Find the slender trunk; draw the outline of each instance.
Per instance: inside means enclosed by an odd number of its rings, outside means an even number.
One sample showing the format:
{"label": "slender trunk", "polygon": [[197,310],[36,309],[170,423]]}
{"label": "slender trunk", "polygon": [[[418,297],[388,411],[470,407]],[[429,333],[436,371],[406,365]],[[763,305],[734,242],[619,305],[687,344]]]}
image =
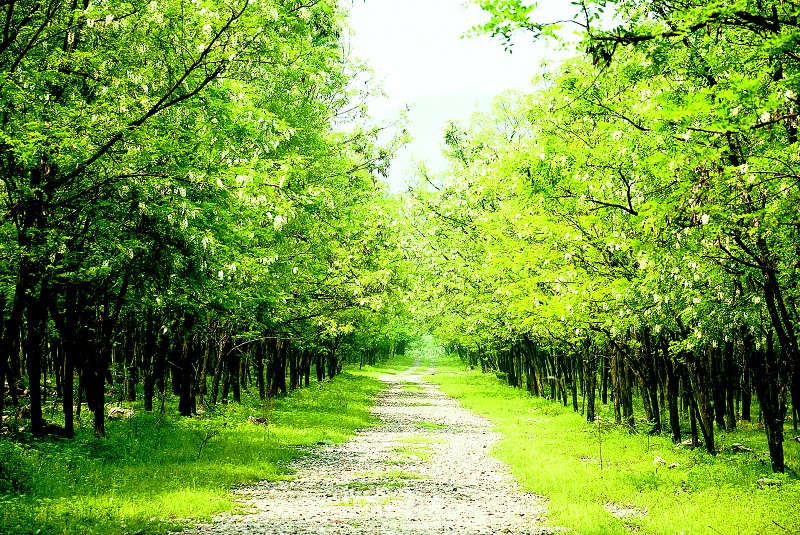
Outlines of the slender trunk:
{"label": "slender trunk", "polygon": [[725,399],[726,408],[725,429],[732,432],[736,427],[736,413],[734,403],[736,395],[739,389],[738,382],[738,375],[736,371],[734,348],[733,342],[726,342],[723,349],[724,365],[724,380],[727,385]]}
{"label": "slender trunk", "polygon": [[44,431],[44,424],[42,406],[42,367],[44,356],[46,321],[46,308],[41,304],[47,301],[42,299],[45,288],[38,289],[39,299],[35,300],[32,299],[26,308],[26,318],[27,328],[25,344],[26,364],[28,376],[28,386],[30,406],[31,432],[35,436],[42,436]]}
{"label": "slender trunk", "polygon": [[104,418],[105,394],[103,372],[100,368],[100,364],[99,353],[101,352],[96,343],[93,345],[85,334],[79,351],[84,357],[81,368],[81,388],[85,396],[88,408],[94,415],[94,423],[95,433],[99,436],[104,436]]}
{"label": "slender trunk", "polygon": [[792,405],[792,411],[793,429],[794,433],[798,433],[798,419],[800,419],[800,368],[794,370],[792,381],[791,393]]}
{"label": "slender trunk", "polygon": [[[201,371],[198,375],[196,385],[196,392],[201,405],[205,403],[208,390],[207,386],[208,372],[210,367],[214,344],[213,344],[209,334],[207,334],[206,342],[204,347],[203,354]],[[210,323],[207,326],[207,332],[210,332],[211,328]]]}
{"label": "slender trunk", "polygon": [[747,346],[747,334],[743,332],[742,340],[745,341],[742,345],[742,371],[740,387],[741,403],[741,419],[747,421],[751,421],[752,394],[753,386],[752,387],[751,372],[753,359],[752,356],[752,346]]}
{"label": "slender trunk", "polygon": [[179,335],[183,340],[175,340],[173,354],[173,358],[176,362],[173,374],[176,378],[177,393],[179,397],[178,411],[181,416],[187,417],[192,415],[192,401],[193,395],[192,390],[193,378],[191,361],[193,352],[191,334],[192,321],[187,313],[185,320],[183,332]]}
{"label": "slender trunk", "polygon": [[300,374],[298,356],[298,352],[292,348],[287,349],[287,355],[289,370],[289,390],[295,390],[299,387]]}
{"label": "slender trunk", "polygon": [[335,377],[338,364],[338,357],[335,349],[331,349],[328,353],[327,357],[327,366],[328,378],[332,379]]}
{"label": "slender trunk", "polygon": [[311,353],[307,350],[303,350],[303,364],[304,386],[309,388],[310,382],[311,358]]}
{"label": "slender trunk", "polygon": [[210,397],[210,403],[212,406],[216,404],[218,400],[220,382],[222,377],[225,361],[225,357],[226,345],[224,341],[225,334],[223,333],[223,337],[219,342],[216,361],[215,365]]}
{"label": "slender trunk", "polygon": [[681,442],[682,438],[680,423],[679,401],[680,391],[680,373],[677,369],[678,364],[673,362],[669,353],[669,341],[666,336],[662,336],[661,343],[662,360],[667,372],[667,403],[670,427],[673,442],[677,444]]}
{"label": "slender trunk", "polygon": [[15,407],[19,405],[18,395],[21,390],[21,376],[22,372],[20,359],[22,351],[22,328],[24,316],[25,298],[25,289],[21,276],[16,285],[15,294],[10,316],[5,329],[5,336],[0,351],[6,351],[8,365],[7,372],[7,381],[9,385],[11,402]]}
{"label": "slender trunk", "polygon": [[659,370],[661,362],[659,348],[655,347],[652,336],[648,328],[643,333],[644,337],[644,348],[645,368],[647,372],[647,376],[644,385],[646,392],[643,392],[643,397],[649,397],[650,414],[649,418],[653,426],[650,433],[656,435],[662,433],[661,408],[658,397],[659,393]]}
{"label": "slender trunk", "polygon": [[592,353],[589,343],[586,343],[584,350],[584,374],[585,380],[584,397],[586,405],[586,418],[588,422],[594,422],[596,415],[595,405],[597,382],[597,360],[596,355]]}
{"label": "slender trunk", "polygon": [[709,358],[707,359],[711,373],[712,396],[714,407],[714,415],[716,424],[719,429],[726,429],[726,403],[727,393],[730,389],[726,382],[724,371],[725,362],[722,360],[726,357],[720,347],[714,348],[709,346],[708,350]]}
{"label": "slender trunk", "polygon": [[578,363],[577,356],[573,355],[570,359],[571,375],[571,392],[574,412],[579,412],[579,407],[577,397],[578,367]]}
{"label": "slender trunk", "polygon": [[135,343],[136,337],[136,332],[135,325],[132,321],[128,321],[124,353],[125,379],[124,385],[125,391],[125,400],[129,402],[136,402],[136,386],[138,382],[138,367],[136,361]]}
{"label": "slender trunk", "polygon": [[286,376],[287,360],[288,342],[282,339],[279,343],[276,362],[276,373],[275,378],[277,382],[276,387],[281,395],[287,395],[287,389]]}
{"label": "slender trunk", "polygon": [[621,357],[615,347],[612,347],[611,364],[610,375],[611,373],[611,388],[614,406],[615,423],[619,425],[622,424],[622,407],[621,402],[622,380]]}
{"label": "slender trunk", "polygon": [[74,394],[74,376],[75,374],[73,352],[65,347],[70,344],[66,344],[62,352],[63,356],[62,407],[65,422],[64,425],[65,435],[68,437],[74,437],[74,418],[73,414]]}
{"label": "slender trunk", "polygon": [[229,375],[233,397],[233,401],[236,403],[241,403],[241,377],[240,370],[241,356],[240,351],[236,350],[231,353],[229,359],[230,364]]}
{"label": "slender trunk", "polygon": [[264,361],[265,345],[263,341],[256,342],[255,355],[255,363],[256,381],[260,400],[266,400],[266,394],[264,376]]}
{"label": "slender trunk", "polygon": [[315,365],[317,381],[322,382],[325,376],[325,356],[322,351],[318,350],[316,357],[316,361]]}
{"label": "slender trunk", "polygon": [[[767,330],[768,345],[764,359],[758,359],[754,366],[754,380],[764,418],[764,423],[768,441],[772,466],[774,472],[784,472],[785,468],[783,445],[783,426],[785,418],[785,403],[782,399],[782,392],[786,384],[782,382],[785,375],[800,367],[800,352],[794,322],[784,300],[783,291],[778,280],[774,257],[768,247],[764,238],[760,238],[756,244],[762,256],[759,261],[764,279],[764,293],[766,308],[770,317],[772,328]],[[775,351],[772,343],[773,329],[780,346],[779,356]]]}
{"label": "slender trunk", "polygon": [[694,411],[703,437],[706,449],[712,455],[716,454],[714,440],[714,409],[711,400],[711,392],[707,361],[703,358],[707,352],[686,355],[687,385],[691,387],[690,399],[691,407]]}
{"label": "slender trunk", "polygon": [[[5,383],[7,375],[7,356],[5,351],[0,348],[0,429],[2,429],[3,423],[5,392]],[[4,320],[5,315],[6,299],[5,294],[0,293],[0,343],[6,340],[5,331],[7,326]]]}
{"label": "slender trunk", "polygon": [[142,369],[144,373],[143,384],[144,406],[145,411],[152,412],[153,408],[153,400],[155,392],[155,371],[154,367],[155,355],[157,351],[157,336],[156,331],[157,327],[153,313],[149,311],[145,322],[144,345],[142,352]]}
{"label": "slender trunk", "polygon": [[621,391],[621,400],[623,415],[623,421],[631,433],[636,432],[633,405],[633,393],[634,377],[631,368],[622,359],[623,385]]}
{"label": "slender trunk", "polygon": [[764,353],[754,358],[754,381],[763,418],[763,422],[767,438],[773,472],[785,472],[785,465],[783,444],[784,438],[785,403],[782,399],[779,381],[779,371],[782,367],[781,358],[774,348],[773,332],[770,327],[767,331],[767,343]]}

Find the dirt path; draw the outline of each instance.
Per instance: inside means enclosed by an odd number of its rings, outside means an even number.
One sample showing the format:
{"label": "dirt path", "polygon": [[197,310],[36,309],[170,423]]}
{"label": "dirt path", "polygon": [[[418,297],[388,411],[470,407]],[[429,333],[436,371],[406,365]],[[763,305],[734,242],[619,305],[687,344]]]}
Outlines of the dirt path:
{"label": "dirt path", "polygon": [[381,425],[359,432],[350,442],[325,448],[295,464],[297,478],[291,481],[260,484],[237,490],[240,499],[254,514],[219,516],[213,523],[199,526],[191,533],[202,534],[425,534],[444,533],[477,534],[500,533],[537,534],[549,532],[541,523],[544,506],[542,498],[517,491],[505,465],[488,455],[488,451],[497,438],[488,421],[460,407],[458,403],[439,392],[438,387],[421,381],[422,371],[414,367],[406,372],[383,377],[389,388],[378,397],[374,412],[381,420]]}

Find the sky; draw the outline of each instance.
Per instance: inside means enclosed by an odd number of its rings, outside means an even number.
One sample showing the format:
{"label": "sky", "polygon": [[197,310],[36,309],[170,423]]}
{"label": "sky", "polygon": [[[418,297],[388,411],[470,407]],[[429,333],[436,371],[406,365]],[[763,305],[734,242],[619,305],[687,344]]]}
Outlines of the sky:
{"label": "sky", "polygon": [[[515,42],[512,55],[504,51],[500,42],[484,36],[461,38],[466,31],[489,18],[481,9],[463,0],[345,0],[350,10],[351,50],[355,57],[365,61],[371,66],[387,97],[373,100],[369,103],[371,115],[379,121],[391,121],[405,105],[410,105],[408,129],[413,139],[410,145],[401,150],[390,171],[389,184],[393,191],[401,191],[417,160],[423,161],[432,172],[442,171],[444,164],[441,154],[442,132],[447,120],[467,121],[474,111],[487,108],[493,97],[508,89],[527,90],[544,60],[556,60],[565,56],[552,45],[534,42],[522,33]],[[571,18],[575,9],[568,0],[548,0],[541,10],[543,21]]]}

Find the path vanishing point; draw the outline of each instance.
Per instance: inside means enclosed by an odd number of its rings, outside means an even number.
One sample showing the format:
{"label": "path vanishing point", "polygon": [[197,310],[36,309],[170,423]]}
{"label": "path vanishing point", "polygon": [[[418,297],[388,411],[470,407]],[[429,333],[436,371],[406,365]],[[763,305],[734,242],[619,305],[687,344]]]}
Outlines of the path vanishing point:
{"label": "path vanishing point", "polygon": [[250,514],[221,515],[184,533],[199,535],[348,534],[416,535],[449,533],[470,534],[512,533],[517,534],[540,534],[553,532],[542,524],[545,505],[543,498],[519,490],[505,465],[489,455],[490,447],[498,438],[489,421],[464,409],[454,400],[441,393],[437,386],[422,381],[422,371],[416,366],[406,371],[380,377],[389,387],[378,396],[373,412],[381,420],[379,425],[359,432],[347,443],[323,447],[293,464],[297,474],[291,481],[261,483],[237,489],[234,494]]}

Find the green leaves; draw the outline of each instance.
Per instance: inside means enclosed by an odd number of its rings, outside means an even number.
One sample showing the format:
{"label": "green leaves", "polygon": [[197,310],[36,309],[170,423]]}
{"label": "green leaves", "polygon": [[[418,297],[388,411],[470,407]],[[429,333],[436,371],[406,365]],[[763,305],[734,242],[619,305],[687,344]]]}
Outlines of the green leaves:
{"label": "green leaves", "polygon": [[[796,236],[786,231],[796,224],[797,202],[793,164],[797,152],[795,35],[800,29],[790,15],[799,9],[793,4],[777,3],[771,20],[750,2],[647,6],[632,2],[580,2],[590,61],[575,59],[544,75],[542,89],[531,95],[500,99],[492,114],[445,132],[446,152],[453,162],[439,191],[416,190],[418,235],[420,270],[427,273],[426,298],[444,300],[428,307],[434,325],[457,325],[458,334],[443,328],[437,332],[460,342],[468,332],[471,345],[498,343],[531,332],[555,340],[568,340],[576,330],[620,338],[644,325],[665,330],[683,341],[685,350],[725,337],[731,329],[749,329],[762,338],[766,280],[775,275],[780,293],[794,294]],[[493,18],[477,29],[507,42],[515,30],[540,28],[534,11],[519,2],[481,2]],[[606,7],[616,7],[616,29],[597,29],[598,16]],[[776,332],[797,320],[795,312],[770,310]]]}

